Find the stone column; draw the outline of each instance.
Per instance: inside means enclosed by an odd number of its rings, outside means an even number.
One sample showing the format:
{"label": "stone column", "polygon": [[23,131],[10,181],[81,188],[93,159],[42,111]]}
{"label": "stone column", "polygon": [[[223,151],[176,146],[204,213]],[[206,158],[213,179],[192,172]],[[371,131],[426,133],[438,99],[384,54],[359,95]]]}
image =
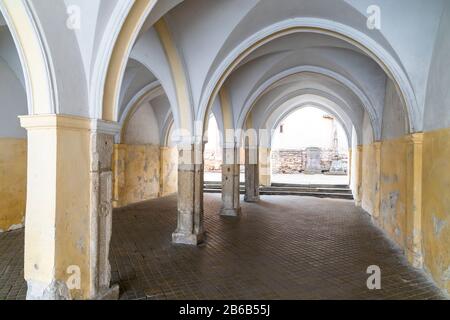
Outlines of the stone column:
{"label": "stone column", "polygon": [[178,151],[176,147],[160,147],[160,153],[161,157],[160,164],[160,195],[165,196],[177,192],[177,180],[178,176],[177,171],[178,167],[178,163],[177,159],[178,155]]}
{"label": "stone column", "polygon": [[115,123],[100,121],[95,121],[91,123],[91,130],[90,149],[91,147],[90,188],[91,203],[90,210],[90,277],[91,281],[90,288],[90,297],[97,299],[118,299],[119,295],[119,287],[116,285],[110,288],[111,282],[111,269],[109,259],[109,255],[112,230],[112,221],[113,205],[112,201],[113,191],[113,183],[112,160],[114,141],[114,135],[118,132],[119,128]]}
{"label": "stone column", "polygon": [[362,179],[363,171],[362,173],[363,151],[363,147],[362,145],[358,145],[354,150],[353,154],[355,163],[355,170],[353,173],[355,177],[356,186],[356,190],[353,190],[355,203],[356,206],[361,206],[362,204]]}
{"label": "stone column", "polygon": [[100,122],[81,117],[54,115],[21,116],[21,125],[28,130],[28,174],[24,272],[28,287],[27,299],[93,299],[118,297],[118,287],[109,288],[110,270],[108,258],[112,216],[112,180],[111,163],[113,143],[113,136],[117,127],[115,123]]}
{"label": "stone column", "polygon": [[178,209],[177,228],[172,236],[173,243],[178,244],[197,245],[204,241],[203,208],[203,178],[204,174],[203,153],[204,146],[202,142],[189,145],[179,145],[178,170]]}
{"label": "stone column", "polygon": [[259,183],[264,186],[266,187],[270,187],[271,185],[271,163],[270,159],[271,155],[271,149],[269,148],[263,147],[259,147]]}
{"label": "stone column", "polygon": [[116,208],[122,206],[123,188],[125,185],[125,171],[126,145],[122,144],[115,144],[113,152],[113,162],[112,167],[113,165],[113,207]]}
{"label": "stone column", "polygon": [[378,141],[376,141],[375,143],[374,141],[375,155],[375,160],[376,164],[375,171],[375,176],[376,182],[374,200],[374,210],[373,217],[379,224],[380,222],[381,198],[381,152],[382,142]]}
{"label": "stone column", "polygon": [[422,239],[422,188],[423,174],[422,170],[423,162],[423,133],[415,133],[410,135],[407,148],[407,204],[407,255],[408,259],[413,266],[417,268],[423,268]]}
{"label": "stone column", "polygon": [[239,216],[241,212],[240,203],[240,173],[239,150],[236,145],[224,147],[223,154],[222,177],[222,206],[220,214],[224,216]]}
{"label": "stone column", "polygon": [[258,148],[246,147],[245,150],[245,196],[244,200],[247,202],[255,202],[259,201],[259,163]]}
{"label": "stone column", "polygon": [[348,165],[347,163],[348,177],[349,185],[351,185],[352,177],[352,157],[353,157],[352,153],[352,149],[350,148],[349,147],[348,154]]}

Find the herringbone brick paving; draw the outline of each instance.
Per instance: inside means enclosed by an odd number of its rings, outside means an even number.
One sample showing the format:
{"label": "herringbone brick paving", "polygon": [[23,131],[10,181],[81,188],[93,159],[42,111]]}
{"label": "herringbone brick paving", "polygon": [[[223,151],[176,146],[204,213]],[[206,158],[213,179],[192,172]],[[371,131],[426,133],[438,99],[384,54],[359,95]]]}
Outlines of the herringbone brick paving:
{"label": "herringbone brick paving", "polygon": [[[176,225],[176,196],[171,196],[142,203],[115,210],[114,214],[111,259],[113,281],[120,284],[122,299],[441,299],[445,298],[424,273],[409,266],[404,257],[400,248],[386,238],[383,232],[372,224],[370,217],[350,201],[302,197],[274,196],[262,197],[261,202],[253,204],[242,203],[242,216],[238,218],[219,217],[221,195],[205,195],[205,225],[207,232],[206,244],[196,247],[171,245],[171,235]],[[24,299],[27,285],[23,279],[23,230],[0,234],[0,299]],[[382,290],[368,290],[366,284],[368,276],[365,271],[369,265],[378,265],[382,272]]]}

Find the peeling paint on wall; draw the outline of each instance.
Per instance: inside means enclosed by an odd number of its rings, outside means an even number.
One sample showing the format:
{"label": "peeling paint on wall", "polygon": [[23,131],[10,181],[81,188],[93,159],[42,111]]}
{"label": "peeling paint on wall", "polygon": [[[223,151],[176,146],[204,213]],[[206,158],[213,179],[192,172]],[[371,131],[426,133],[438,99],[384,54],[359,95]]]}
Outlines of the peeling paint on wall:
{"label": "peeling paint on wall", "polygon": [[424,133],[423,156],[423,194],[422,225],[423,239],[424,261],[426,268],[439,286],[450,293],[450,128],[436,131],[428,132]]}
{"label": "peeling paint on wall", "polygon": [[447,221],[442,220],[435,216],[433,216],[432,219],[433,219],[434,231],[435,234],[438,238],[441,233],[443,229],[447,224]]}
{"label": "peeling paint on wall", "polygon": [[18,139],[0,138],[0,227],[0,233],[3,230],[12,231],[23,227],[23,223],[25,215],[26,199],[27,162],[27,141],[22,139]]}
{"label": "peeling paint on wall", "polygon": [[115,147],[114,164],[113,170],[114,174],[115,206],[117,207],[143,201],[170,194],[177,191],[178,164],[178,153],[176,148],[162,148],[158,145],[130,145],[122,144]]}

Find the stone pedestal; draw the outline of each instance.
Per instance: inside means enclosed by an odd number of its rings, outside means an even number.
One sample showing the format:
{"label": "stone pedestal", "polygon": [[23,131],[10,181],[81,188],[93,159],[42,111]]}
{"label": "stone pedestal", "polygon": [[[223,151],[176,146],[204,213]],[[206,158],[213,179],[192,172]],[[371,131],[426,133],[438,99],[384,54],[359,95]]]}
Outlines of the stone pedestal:
{"label": "stone pedestal", "polygon": [[258,148],[246,148],[245,151],[245,195],[244,202],[256,202],[260,200],[259,193],[259,166],[258,161],[259,163]]}
{"label": "stone pedestal", "polygon": [[306,151],[306,167],[304,173],[307,174],[320,174],[322,173],[321,160],[321,152],[320,148],[307,148]]}
{"label": "stone pedestal", "polygon": [[347,166],[344,162],[343,160],[333,160],[331,163],[330,169],[328,173],[328,174],[333,175],[347,175]]}
{"label": "stone pedestal", "polygon": [[203,208],[203,176],[204,176],[202,159],[203,153],[203,144],[195,144],[187,146],[179,146],[178,183],[178,209],[177,228],[172,236],[172,241],[176,244],[197,245],[204,241]]}
{"label": "stone pedestal", "polygon": [[114,123],[104,122],[78,117],[54,115],[21,116],[21,125],[28,130],[28,175],[27,206],[25,236],[25,279],[28,285],[27,299],[48,299],[52,300],[75,299],[96,299],[111,292],[110,283],[109,247],[111,235],[112,211],[112,175],[111,166],[113,137],[119,127]]}

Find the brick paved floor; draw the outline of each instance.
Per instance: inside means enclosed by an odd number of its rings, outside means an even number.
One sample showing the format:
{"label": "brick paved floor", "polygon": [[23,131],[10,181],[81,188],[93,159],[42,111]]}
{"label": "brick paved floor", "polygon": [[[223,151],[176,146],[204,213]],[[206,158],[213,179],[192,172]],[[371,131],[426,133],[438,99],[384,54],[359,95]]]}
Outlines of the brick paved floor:
{"label": "brick paved floor", "polygon": [[[114,282],[119,282],[121,289],[121,299],[440,299],[445,298],[422,272],[409,267],[400,249],[385,237],[383,233],[370,222],[370,218],[349,201],[301,197],[271,196],[262,197],[262,202],[255,204],[242,203],[243,215],[239,218],[225,218],[217,215],[220,208],[220,195],[207,194],[205,198],[205,224],[208,231],[206,245],[198,247],[178,246],[171,245],[171,236],[176,224],[176,198],[172,196],[130,206],[115,211],[114,216],[111,262]],[[12,299],[23,298],[25,294],[22,266],[23,260],[23,231],[0,235],[0,299]],[[367,267],[374,264],[379,265],[382,271],[382,290],[370,291],[366,288]]]}

